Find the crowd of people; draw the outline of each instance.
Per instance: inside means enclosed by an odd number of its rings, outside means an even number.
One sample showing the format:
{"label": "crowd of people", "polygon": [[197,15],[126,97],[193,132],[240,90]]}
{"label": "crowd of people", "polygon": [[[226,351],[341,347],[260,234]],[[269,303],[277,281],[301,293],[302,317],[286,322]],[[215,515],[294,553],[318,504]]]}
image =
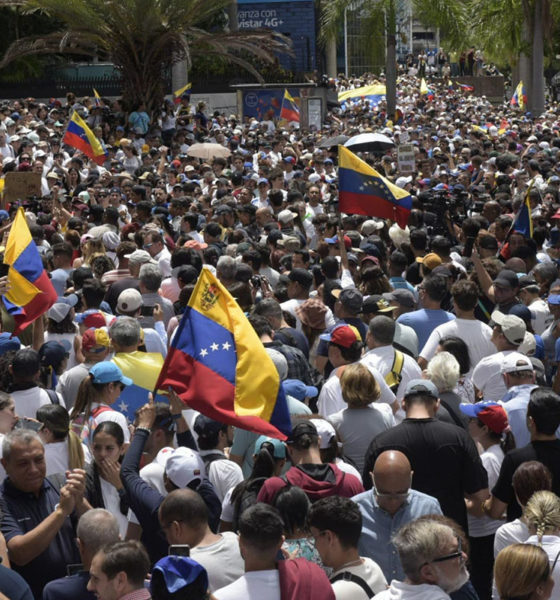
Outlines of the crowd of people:
{"label": "crowd of people", "polygon": [[[15,337],[13,319],[3,306],[0,340],[0,432],[2,439],[0,502],[0,594],[13,600],[271,599],[460,599],[545,600],[560,595],[560,442],[556,436],[560,421],[560,106],[550,104],[544,114],[530,116],[436,82],[428,99],[414,75],[399,80],[397,116],[387,115],[384,101],[374,106],[365,97],[329,112],[319,132],[273,120],[257,121],[191,106],[188,92],[153,116],[141,105],[128,114],[119,101],[74,98],[40,103],[32,99],[0,104],[0,152],[3,174],[30,171],[41,174],[42,194],[6,205],[0,214],[4,246],[16,211],[23,205],[29,229],[59,298],[48,311]],[[164,403],[150,398],[143,379],[148,370],[163,363],[202,269],[210,269],[240,306],[276,368],[287,399],[293,432],[283,441],[221,423],[186,406],[171,388]],[[340,214],[338,192],[338,151],[326,138],[380,131],[395,143],[381,153],[362,153],[362,159],[413,198],[406,228],[378,217],[374,199],[370,215]],[[102,166],[61,141],[72,111],[77,111],[103,142],[107,155]],[[404,141],[415,148],[415,171],[400,173],[396,149]],[[198,141],[222,145],[224,157],[194,158],[188,151]],[[340,91],[373,83],[373,77],[338,79]],[[125,399],[132,392],[143,400],[132,415]],[[9,292],[9,278],[0,278],[0,292]],[[138,367],[123,373],[127,359]]]}

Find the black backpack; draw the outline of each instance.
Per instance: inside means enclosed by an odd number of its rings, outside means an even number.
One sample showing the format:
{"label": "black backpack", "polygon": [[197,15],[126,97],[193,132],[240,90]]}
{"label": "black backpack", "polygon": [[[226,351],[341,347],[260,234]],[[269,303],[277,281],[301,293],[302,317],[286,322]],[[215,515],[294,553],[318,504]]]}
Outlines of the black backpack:
{"label": "black backpack", "polygon": [[238,531],[238,523],[240,515],[247,509],[256,504],[258,495],[264,483],[268,479],[265,477],[259,477],[250,481],[245,485],[243,490],[238,493],[234,502],[234,511],[232,527],[233,531]]}
{"label": "black backpack", "polygon": [[208,474],[210,465],[215,461],[222,460],[228,460],[224,454],[220,452],[214,452],[206,455],[200,455],[203,461],[206,469],[206,473],[208,477]]}

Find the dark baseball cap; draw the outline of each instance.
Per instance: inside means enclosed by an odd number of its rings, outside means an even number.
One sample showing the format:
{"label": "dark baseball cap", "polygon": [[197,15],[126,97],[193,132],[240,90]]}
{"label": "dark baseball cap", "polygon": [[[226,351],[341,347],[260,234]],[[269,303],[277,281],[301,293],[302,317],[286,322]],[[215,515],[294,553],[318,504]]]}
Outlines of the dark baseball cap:
{"label": "dark baseball cap", "polygon": [[352,313],[357,314],[362,311],[363,299],[362,295],[356,288],[352,288],[339,289],[335,289],[331,292],[334,297],[337,298],[345,309]]}
{"label": "dark baseball cap", "polygon": [[415,308],[415,301],[414,296],[412,292],[406,289],[398,288],[389,293],[385,293],[381,296],[389,302],[394,301],[400,304],[405,307],[410,308]]}
{"label": "dark baseball cap", "polygon": [[493,280],[493,285],[500,287],[504,287],[515,288],[519,287],[519,280],[515,272],[508,269],[504,269],[498,273],[497,277]]}
{"label": "dark baseball cap", "polygon": [[295,425],[292,429],[291,433],[286,441],[287,444],[292,444],[296,442],[298,438],[302,437],[304,435],[310,435],[315,437],[318,439],[319,435],[317,429],[313,423],[309,421],[302,421]]}

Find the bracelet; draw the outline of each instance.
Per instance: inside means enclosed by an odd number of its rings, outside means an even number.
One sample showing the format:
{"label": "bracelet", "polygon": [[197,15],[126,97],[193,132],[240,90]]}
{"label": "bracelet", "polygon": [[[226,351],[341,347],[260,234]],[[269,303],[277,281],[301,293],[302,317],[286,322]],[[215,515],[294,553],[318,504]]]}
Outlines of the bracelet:
{"label": "bracelet", "polygon": [[173,420],[178,420],[183,417],[182,413],[178,413],[176,414],[172,414],[171,416]]}
{"label": "bracelet", "polygon": [[139,426],[135,428],[136,433],[138,431],[144,431],[148,433],[149,434],[151,434],[151,429],[146,427]]}

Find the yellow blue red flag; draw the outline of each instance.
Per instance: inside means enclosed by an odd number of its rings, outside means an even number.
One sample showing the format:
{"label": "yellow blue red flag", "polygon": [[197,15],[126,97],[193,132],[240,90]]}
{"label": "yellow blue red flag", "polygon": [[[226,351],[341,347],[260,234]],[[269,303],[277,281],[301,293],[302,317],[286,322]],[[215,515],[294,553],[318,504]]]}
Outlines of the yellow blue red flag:
{"label": "yellow blue red flag", "polygon": [[192,87],[192,83],[187,83],[187,84],[174,92],[174,102],[175,104],[179,104],[181,100],[181,96],[186,93],[190,94],[190,92]]}
{"label": "yellow blue red flag", "polygon": [[203,269],[169,350],[156,387],[161,390],[171,387],[177,392],[185,404],[218,421],[244,429],[284,440],[291,430],[290,418],[285,395],[276,367],[238,304],[221,282],[207,269]]}
{"label": "yellow blue red flag", "polygon": [[300,110],[296,102],[287,89],[285,88],[282,102],[280,114],[280,118],[289,121],[300,122]]}
{"label": "yellow blue red flag", "polygon": [[432,90],[428,87],[424,78],[421,79],[420,90],[420,94],[423,95],[427,95],[428,100],[432,100],[434,98],[434,94]]}
{"label": "yellow blue red flag", "polygon": [[527,97],[524,86],[523,81],[520,81],[511,99],[510,104],[512,106],[518,106],[522,110],[524,109],[527,103]]}
{"label": "yellow blue red flag", "polygon": [[386,92],[386,86],[381,84],[374,84],[338,93],[338,101],[343,109],[345,109],[353,104],[360,102],[362,100],[367,100],[372,105],[376,105],[385,100]]}
{"label": "yellow blue red flag", "polygon": [[18,334],[38,317],[46,312],[57,301],[57,294],[45,270],[36,245],[32,238],[25,216],[23,208],[21,206],[17,212],[9,234],[4,255],[4,264],[9,265],[8,278],[10,289],[3,297],[4,304],[8,313],[12,315],[16,323],[14,334]]}
{"label": "yellow blue red flag", "polygon": [[[112,360],[121,370],[124,375],[132,379],[133,384],[124,388],[113,408],[120,411],[132,422],[134,419],[135,411],[148,401],[148,394],[156,388],[156,383],[163,365],[163,356],[159,353],[137,352],[117,353]],[[165,400],[165,398],[156,397],[153,401]]]}
{"label": "yellow blue red flag", "polygon": [[405,229],[412,207],[412,200],[410,194],[405,190],[393,184],[344,146],[339,146],[339,208],[340,212],[387,218],[397,222],[401,228]]}
{"label": "yellow blue red flag", "polygon": [[95,103],[96,107],[100,107],[101,105],[101,97],[95,88],[93,88],[94,98]]}
{"label": "yellow blue red flag", "polygon": [[85,122],[75,110],[70,120],[62,141],[67,144],[79,150],[98,164],[102,166],[108,156],[101,143]]}

